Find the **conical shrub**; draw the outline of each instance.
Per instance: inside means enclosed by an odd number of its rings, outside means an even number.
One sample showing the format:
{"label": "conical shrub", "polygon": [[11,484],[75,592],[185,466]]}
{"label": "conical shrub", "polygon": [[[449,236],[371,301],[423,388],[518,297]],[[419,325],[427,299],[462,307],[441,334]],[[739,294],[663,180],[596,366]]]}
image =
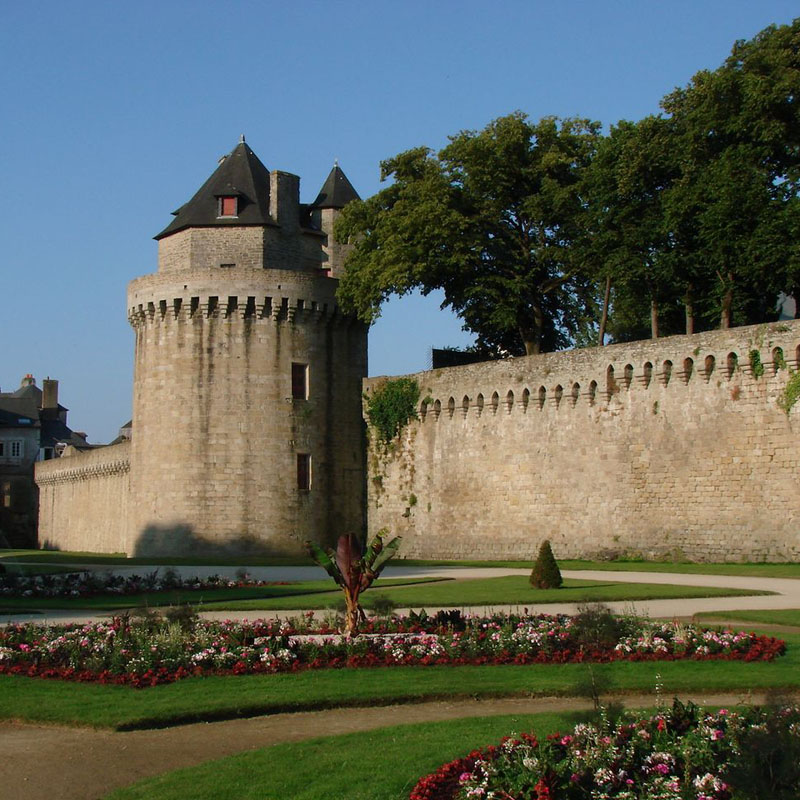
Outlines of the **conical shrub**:
{"label": "conical shrub", "polygon": [[541,589],[561,588],[563,581],[561,573],[553,553],[549,540],[545,540],[541,544],[538,555],[530,576],[530,582],[533,587]]}

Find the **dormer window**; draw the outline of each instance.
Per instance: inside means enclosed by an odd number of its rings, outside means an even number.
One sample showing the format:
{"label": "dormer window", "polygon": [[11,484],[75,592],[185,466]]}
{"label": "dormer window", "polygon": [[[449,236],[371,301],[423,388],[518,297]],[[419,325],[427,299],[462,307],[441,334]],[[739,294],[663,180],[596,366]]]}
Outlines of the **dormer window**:
{"label": "dormer window", "polygon": [[233,196],[227,195],[229,196],[220,196],[218,199],[218,217],[238,217],[238,197],[234,195]]}

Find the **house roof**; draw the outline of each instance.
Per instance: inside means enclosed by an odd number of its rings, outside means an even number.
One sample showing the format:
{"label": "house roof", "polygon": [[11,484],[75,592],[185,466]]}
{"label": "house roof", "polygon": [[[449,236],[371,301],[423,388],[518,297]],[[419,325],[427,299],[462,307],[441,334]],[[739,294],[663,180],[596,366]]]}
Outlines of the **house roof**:
{"label": "house roof", "polygon": [[320,209],[325,208],[341,209],[349,202],[360,197],[337,162],[326,179],[316,199],[311,207]]}
{"label": "house roof", "polygon": [[[190,200],[173,213],[176,217],[167,227],[153,238],[157,240],[189,227],[261,225],[275,225],[269,214],[269,171],[242,138],[238,145],[221,160],[217,168]],[[238,217],[222,218],[218,216],[218,199],[222,196],[237,196],[239,200]]]}

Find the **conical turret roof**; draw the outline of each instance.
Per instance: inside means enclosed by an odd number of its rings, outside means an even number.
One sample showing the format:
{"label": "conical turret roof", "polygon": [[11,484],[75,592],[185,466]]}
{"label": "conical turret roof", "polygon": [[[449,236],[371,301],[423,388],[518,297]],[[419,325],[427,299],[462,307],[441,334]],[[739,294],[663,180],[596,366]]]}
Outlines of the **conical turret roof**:
{"label": "conical turret roof", "polygon": [[[228,156],[223,157],[215,171],[188,202],[174,212],[175,218],[167,227],[153,238],[157,240],[189,227],[201,227],[239,225],[275,225],[269,214],[269,171],[245,142],[243,135],[239,143]],[[238,199],[238,214],[234,217],[219,217],[219,197],[235,195]]]}
{"label": "conical turret roof", "polygon": [[337,162],[330,172],[311,208],[328,208],[341,209],[349,202],[360,197]]}

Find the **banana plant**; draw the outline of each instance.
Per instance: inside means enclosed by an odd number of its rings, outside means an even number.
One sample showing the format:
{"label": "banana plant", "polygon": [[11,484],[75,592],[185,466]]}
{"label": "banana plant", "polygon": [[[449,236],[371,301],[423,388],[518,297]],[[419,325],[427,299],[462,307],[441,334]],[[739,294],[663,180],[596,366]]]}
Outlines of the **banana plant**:
{"label": "banana plant", "polygon": [[400,537],[396,537],[387,542],[383,542],[388,533],[387,529],[381,529],[362,551],[361,541],[354,534],[345,534],[339,537],[336,548],[324,549],[315,543],[306,541],[306,549],[314,561],[326,571],[343,590],[346,604],[345,636],[357,636],[359,627],[366,617],[359,601],[360,594],[371,586],[388,562],[397,552],[400,542]]}

